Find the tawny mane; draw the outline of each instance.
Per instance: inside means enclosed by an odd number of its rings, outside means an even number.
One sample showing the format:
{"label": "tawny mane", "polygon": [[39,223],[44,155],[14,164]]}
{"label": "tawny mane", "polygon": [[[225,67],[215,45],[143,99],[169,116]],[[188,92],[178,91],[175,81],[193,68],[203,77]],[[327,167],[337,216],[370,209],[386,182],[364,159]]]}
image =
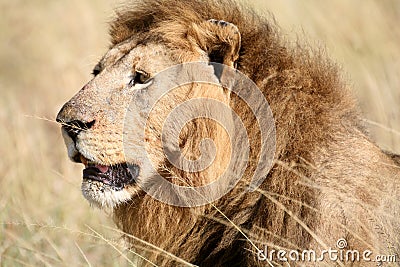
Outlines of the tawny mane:
{"label": "tawny mane", "polygon": [[[398,203],[389,197],[398,194],[398,186],[394,178],[398,170],[389,166],[395,164],[372,143],[363,130],[356,106],[334,64],[325,58],[324,53],[307,48],[291,47],[280,35],[274,23],[250,10],[227,0],[214,1],[192,0],[179,1],[171,0],[143,0],[124,6],[111,24],[112,45],[125,41],[133,35],[141,36],[144,41],[158,41],[176,52],[176,57],[183,62],[189,60],[178,52],[195,50],[187,35],[191,27],[210,19],[223,20],[237,25],[242,37],[237,69],[253,80],[262,91],[269,103],[275,119],[277,135],[275,165],[257,192],[245,192],[240,185],[222,199],[214,203],[237,227],[230,222],[211,206],[188,209],[168,206],[145,195],[139,202],[122,204],[115,211],[115,220],[123,230],[193,263],[206,266],[258,266],[267,264],[257,260],[255,246],[262,249],[266,243],[284,248],[297,249],[334,247],[338,238],[346,238],[351,248],[379,251],[399,251],[399,226],[390,213],[398,209]],[[244,103],[234,96],[231,101],[231,107],[241,115],[252,139],[252,159],[257,159],[257,146],[258,130]],[[160,265],[173,264],[173,259],[151,248],[152,253],[140,249],[147,246],[131,238],[132,246]],[[251,161],[247,176],[255,169]],[[239,232],[237,226],[244,231]],[[247,240],[243,233],[252,241]]]}

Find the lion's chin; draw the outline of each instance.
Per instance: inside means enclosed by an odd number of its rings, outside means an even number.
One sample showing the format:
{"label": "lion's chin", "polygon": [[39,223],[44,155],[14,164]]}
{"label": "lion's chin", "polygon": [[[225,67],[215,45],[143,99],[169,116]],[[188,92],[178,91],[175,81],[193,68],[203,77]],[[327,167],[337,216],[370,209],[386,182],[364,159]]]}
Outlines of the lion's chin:
{"label": "lion's chin", "polygon": [[116,188],[112,186],[103,183],[99,181],[84,178],[81,187],[82,193],[85,198],[93,205],[99,208],[104,209],[114,209],[118,205],[125,202],[131,200],[134,195],[137,195],[138,190],[137,185],[131,185],[124,188]]}
{"label": "lion's chin", "polygon": [[135,180],[138,177],[140,169],[138,165],[123,163],[108,166],[88,160],[80,154],[79,161],[85,165],[85,169],[83,171],[83,180],[81,188],[84,196],[90,203],[102,209],[112,209],[118,205],[131,199],[133,195],[137,195],[138,191],[138,187]]}

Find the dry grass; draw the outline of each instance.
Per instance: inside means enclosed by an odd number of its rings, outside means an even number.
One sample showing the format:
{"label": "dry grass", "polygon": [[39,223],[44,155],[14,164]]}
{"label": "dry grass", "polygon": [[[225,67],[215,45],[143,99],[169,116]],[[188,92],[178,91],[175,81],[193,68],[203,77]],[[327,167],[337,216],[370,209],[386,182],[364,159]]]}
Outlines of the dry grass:
{"label": "dry grass", "polygon": [[[17,0],[13,1],[0,1],[1,16],[0,21],[1,40],[0,45],[0,134],[2,142],[0,150],[0,266],[123,266],[132,264],[121,254],[123,249],[118,245],[118,234],[105,226],[114,226],[101,211],[90,208],[80,193],[81,167],[73,164],[68,161],[58,125],[42,118],[53,119],[62,104],[74,94],[90,77],[90,70],[107,47],[106,23],[115,4],[110,0],[72,1],[52,1],[48,0],[28,1]],[[348,79],[353,81],[353,88],[371,125],[371,132],[375,139],[383,148],[400,152],[400,29],[397,25],[400,18],[400,2],[395,0],[389,1],[358,0],[314,1],[289,0],[264,2],[260,0],[249,4],[272,12],[288,37],[294,40],[299,32],[313,42],[326,45],[329,55],[343,65]]]}

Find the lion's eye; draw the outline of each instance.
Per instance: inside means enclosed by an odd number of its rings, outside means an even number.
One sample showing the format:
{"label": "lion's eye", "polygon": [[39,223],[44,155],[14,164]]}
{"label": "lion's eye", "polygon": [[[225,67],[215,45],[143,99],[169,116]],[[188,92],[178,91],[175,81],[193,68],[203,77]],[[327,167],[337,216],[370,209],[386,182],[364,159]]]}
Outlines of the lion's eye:
{"label": "lion's eye", "polygon": [[142,84],[146,83],[149,79],[150,78],[149,74],[143,71],[137,71],[132,75],[130,76],[130,80],[128,84],[129,87],[131,87],[135,85],[136,84]]}
{"label": "lion's eye", "polygon": [[97,76],[101,71],[101,67],[98,63],[94,68],[92,72],[92,75]]}

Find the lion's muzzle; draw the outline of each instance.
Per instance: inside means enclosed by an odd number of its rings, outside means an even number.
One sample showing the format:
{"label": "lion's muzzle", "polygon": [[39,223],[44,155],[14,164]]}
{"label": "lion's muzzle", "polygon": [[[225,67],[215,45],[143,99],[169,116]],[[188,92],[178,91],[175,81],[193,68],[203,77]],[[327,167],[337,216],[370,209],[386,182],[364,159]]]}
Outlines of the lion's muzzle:
{"label": "lion's muzzle", "polygon": [[[85,142],[85,138],[87,138],[87,134],[93,131],[96,120],[88,120],[88,122],[81,119],[79,115],[79,106],[72,106],[70,101],[60,110],[56,120],[62,124],[62,131],[68,150],[70,159],[75,162],[84,164],[83,177],[84,181],[92,183],[99,183],[111,190],[119,191],[123,189],[128,185],[134,184],[136,179],[139,175],[140,167],[135,164],[128,164],[124,162],[121,162],[117,164],[111,164],[98,159],[93,155],[93,151],[89,151],[80,147],[79,143]],[[74,116],[71,115],[74,110],[78,110]],[[82,136],[86,133],[86,137]],[[76,104],[73,100],[72,102]]]}

